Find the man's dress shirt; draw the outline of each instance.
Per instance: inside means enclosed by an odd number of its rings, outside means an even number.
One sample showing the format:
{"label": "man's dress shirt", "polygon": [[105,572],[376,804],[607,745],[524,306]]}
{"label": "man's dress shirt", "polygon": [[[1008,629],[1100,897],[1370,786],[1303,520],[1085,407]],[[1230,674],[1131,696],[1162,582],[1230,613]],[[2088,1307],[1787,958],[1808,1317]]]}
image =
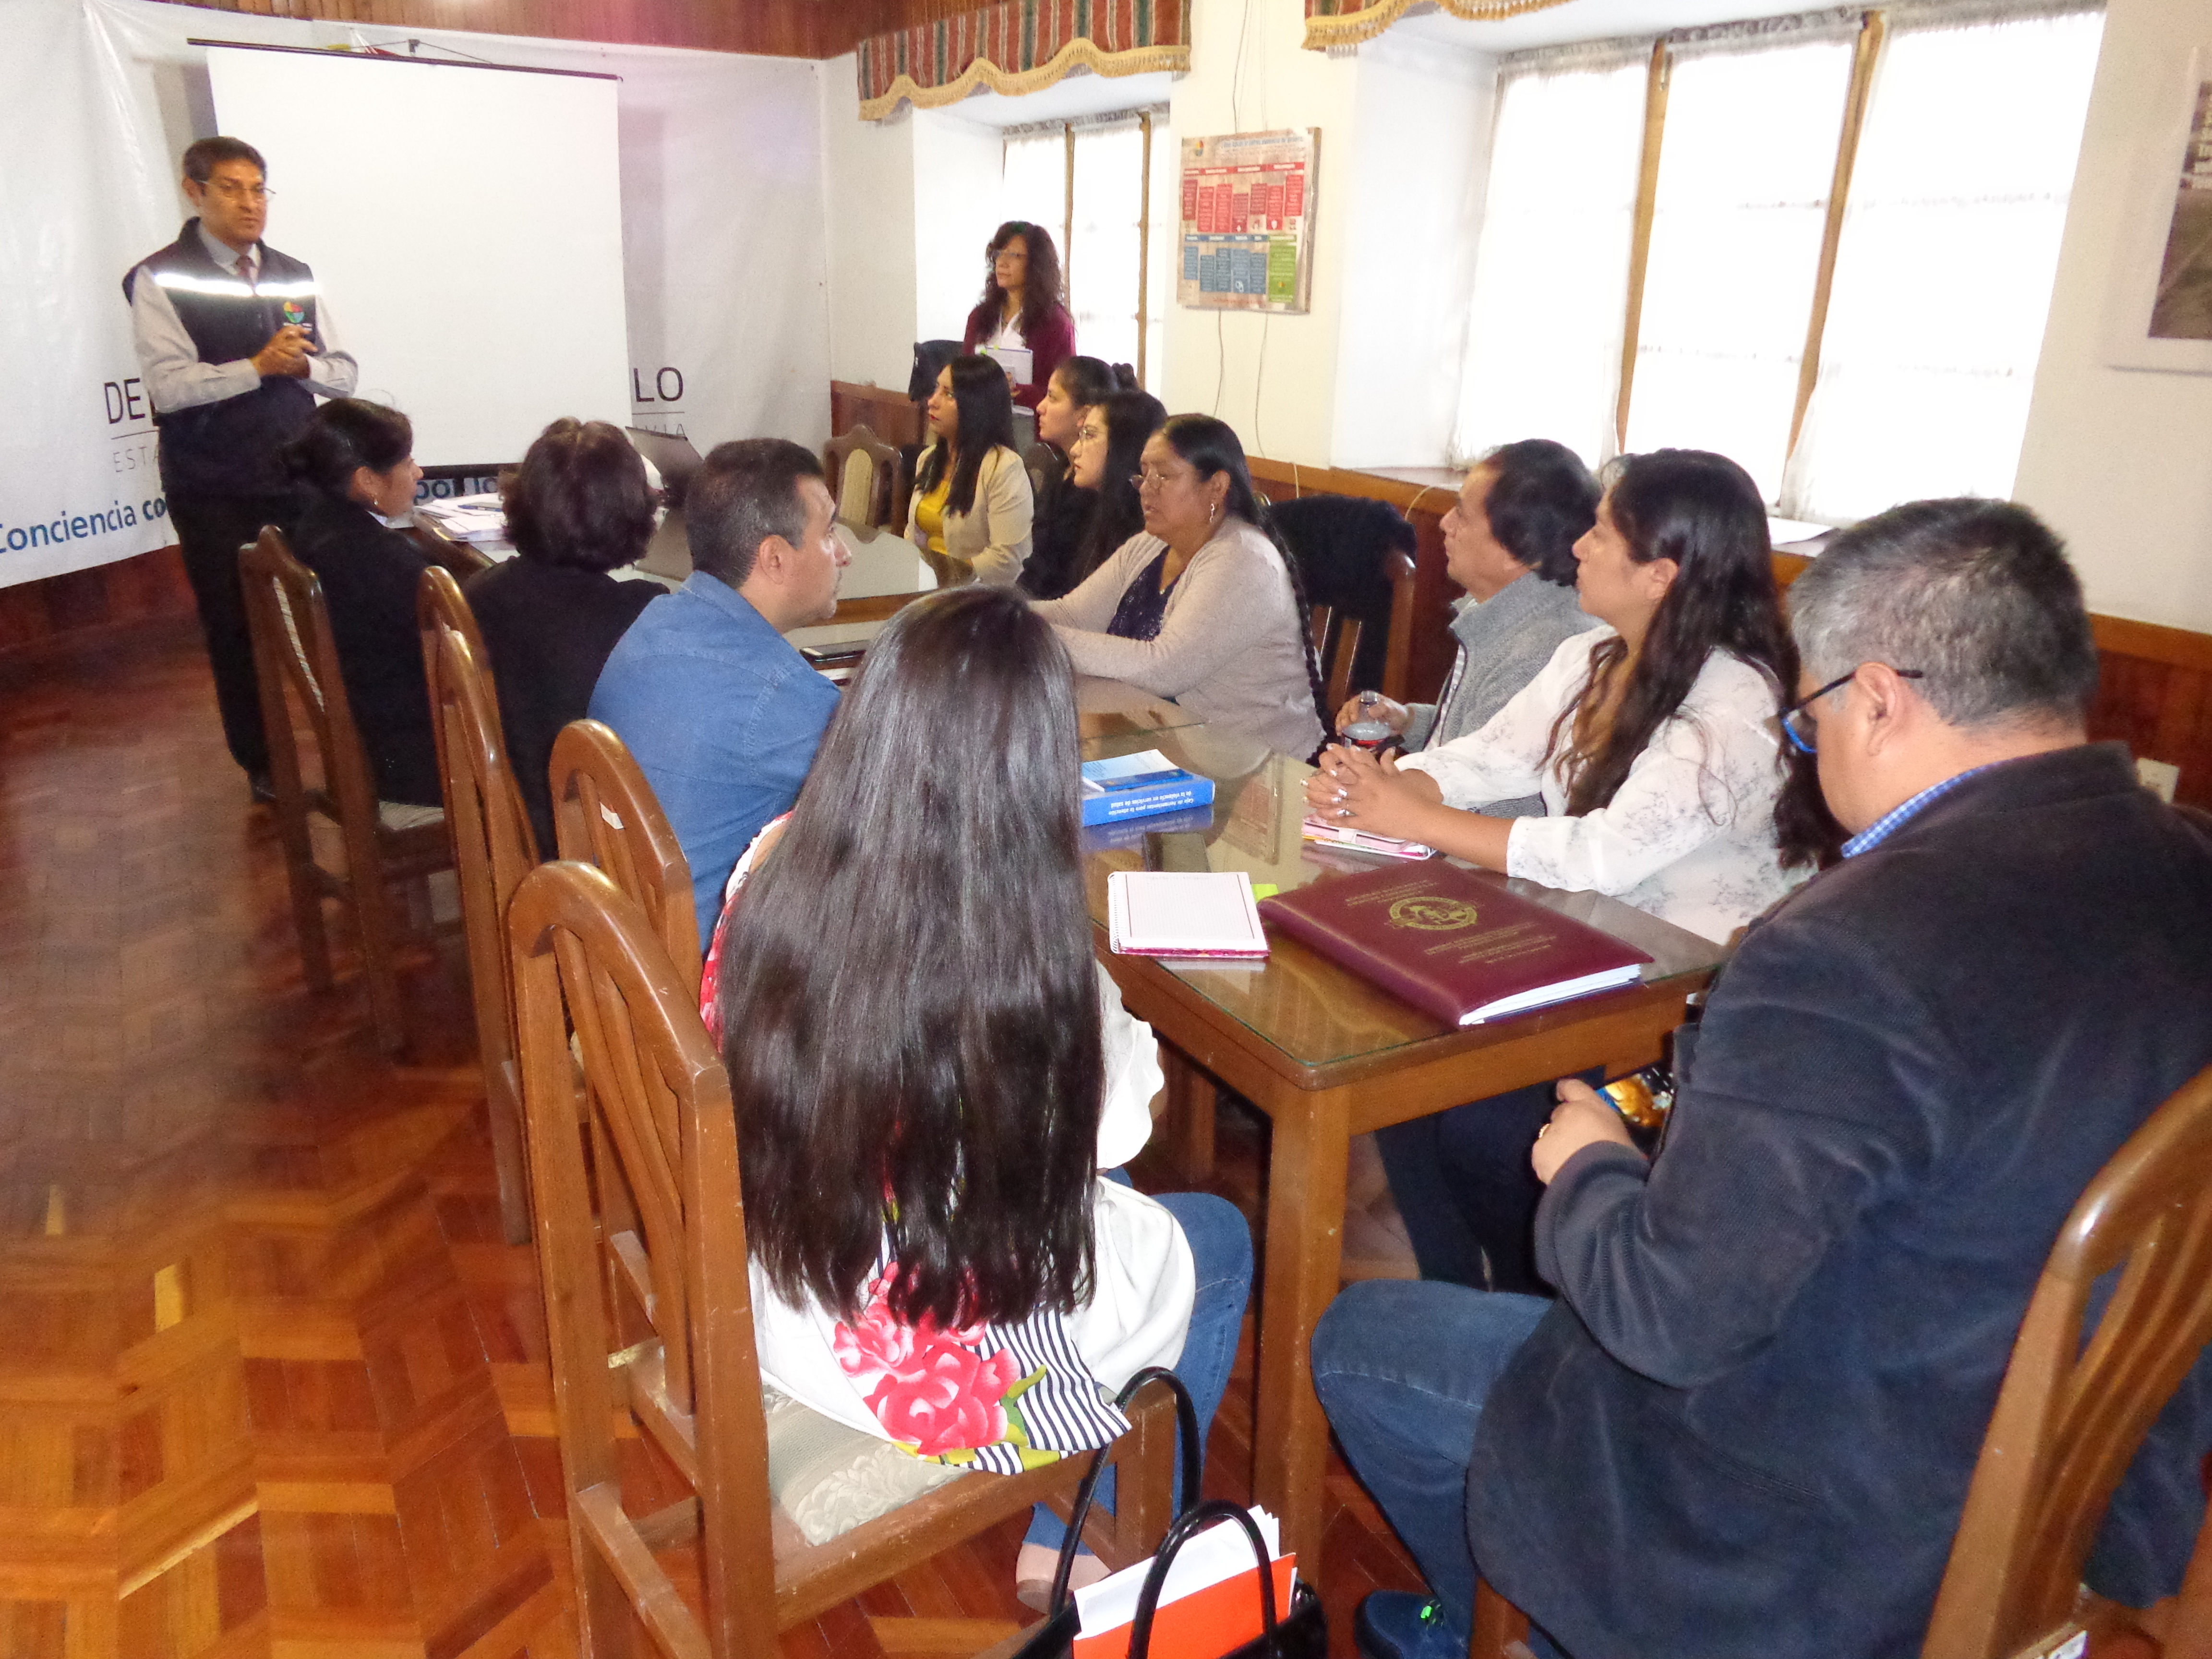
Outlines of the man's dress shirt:
{"label": "man's dress shirt", "polygon": [[[141,279],[131,285],[131,313],[134,343],[146,389],[155,410],[162,413],[215,403],[255,391],[263,379],[248,357],[224,363],[204,363],[161,283]],[[356,360],[337,346],[327,294],[315,295],[315,332],[319,350],[308,357],[307,386],[318,397],[350,397],[359,381]],[[235,276],[242,255],[201,228],[198,230],[204,247],[216,264]]]}
{"label": "man's dress shirt", "polygon": [[654,791],[690,866],[702,951],[719,917],[725,884],[739,855],[763,826],[793,805],[839,695],[742,595],[705,572],[695,572],[680,589],[649,603],[611,651],[592,692],[589,715],[610,726],[629,748]]}

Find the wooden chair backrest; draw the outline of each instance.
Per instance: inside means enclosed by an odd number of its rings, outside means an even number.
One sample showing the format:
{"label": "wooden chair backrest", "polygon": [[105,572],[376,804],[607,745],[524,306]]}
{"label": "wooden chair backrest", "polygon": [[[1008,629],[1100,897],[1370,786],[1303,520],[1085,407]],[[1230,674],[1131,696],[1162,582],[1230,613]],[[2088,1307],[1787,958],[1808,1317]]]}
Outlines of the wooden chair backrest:
{"label": "wooden chair backrest", "polygon": [[491,660],[472,610],[453,574],[443,566],[434,564],[426,568],[417,590],[417,619],[427,668],[436,651],[435,629],[440,623],[458,632],[467,644],[479,682],[491,693],[495,709],[497,706]]}
{"label": "wooden chair backrest", "polygon": [[570,723],[557,736],[550,756],[550,775],[559,857],[598,866],[647,914],[678,974],[696,988],[702,970],[690,871],[686,859],[643,772],[618,736],[603,723],[586,720]]}
{"label": "wooden chair backrest", "polygon": [[1382,689],[1384,695],[1401,702],[1407,701],[1410,689],[1412,647],[1415,607],[1415,566],[1413,558],[1395,548],[1386,555],[1382,568],[1392,592]]}
{"label": "wooden chair backrest", "polygon": [[[1923,1651],[1923,1659],[2001,1659],[2063,1626],[2073,1611],[2083,1565],[2115,1488],[2156,1417],[2212,1337],[2212,1093],[2210,1067],[2160,1106],[2092,1182],[2062,1229],[2025,1316],[1981,1452]],[[2087,1344],[2081,1340],[2086,1313],[2097,1281],[2117,1269],[2117,1284]]]}
{"label": "wooden chair backrest", "polygon": [[[282,530],[265,526],[255,543],[240,552],[240,568],[257,672],[264,687],[285,687],[305,710],[320,758],[323,781],[320,801],[309,795],[310,803],[343,821],[374,826],[377,820],[377,799],[373,777],[350,709],[319,576],[295,558]],[[267,720],[273,776],[282,797],[289,769],[295,791],[301,789],[298,753],[289,720]]]}
{"label": "wooden chair backrest", "polygon": [[829,441],[823,447],[824,469],[839,518],[854,526],[886,527],[892,522],[900,459],[897,449],[878,437],[869,427],[862,423]]}
{"label": "wooden chair backrest", "polygon": [[1324,723],[1333,731],[1335,714],[1350,695],[1352,673],[1364,630],[1362,619],[1348,616],[1338,621],[1333,605],[1316,604],[1310,605],[1310,642],[1324,684]]}
{"label": "wooden chair backrest", "polygon": [[511,973],[502,921],[516,887],[538,860],[534,835],[506,754],[495,698],[468,640],[438,610],[441,588],[461,603],[448,573],[434,568],[424,574],[419,602],[426,651],[426,671],[446,814],[458,878],[477,1031],[491,1121],[503,1224],[511,1243],[527,1241],[526,1183],[520,1146],[520,1109],[514,1042]]}
{"label": "wooden chair backrest", "polygon": [[[769,1525],[766,1427],[754,1340],[734,1118],[726,1077],[698,1016],[696,985],[678,979],[645,914],[597,867],[558,861],[537,867],[522,882],[507,915],[535,1208],[574,1558],[587,1620],[632,1606],[665,1653],[719,1656],[774,1653],[775,1570]],[[652,1534],[623,1510],[616,1414],[624,1405],[696,1490],[706,1621],[702,1629],[651,1554]],[[597,1147],[611,1148],[637,1205],[639,1230],[613,1242],[653,1332],[645,1342],[618,1347],[602,1293],[592,1177],[582,1153],[569,1038],[573,1023]],[[625,1652],[611,1632],[586,1631],[586,1651]]]}

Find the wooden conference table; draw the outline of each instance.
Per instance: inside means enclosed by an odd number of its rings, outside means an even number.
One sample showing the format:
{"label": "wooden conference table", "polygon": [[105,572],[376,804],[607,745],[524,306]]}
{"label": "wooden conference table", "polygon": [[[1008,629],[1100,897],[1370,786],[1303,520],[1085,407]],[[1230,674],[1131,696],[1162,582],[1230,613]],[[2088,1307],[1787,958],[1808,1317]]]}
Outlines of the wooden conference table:
{"label": "wooden conference table", "polygon": [[1281,1519],[1285,1546],[1300,1553],[1302,1575],[1318,1580],[1328,1428],[1310,1381],[1309,1345],[1316,1322],[1339,1289],[1348,1143],[1352,1135],[1597,1065],[1619,1069],[1649,1063],[1724,954],[1721,947],[1599,894],[1562,892],[1493,874],[1482,877],[1637,945],[1654,958],[1640,984],[1474,1029],[1446,1027],[1275,929],[1265,963],[1175,963],[1112,954],[1107,944],[1106,877],[1118,868],[1242,870],[1282,890],[1364,872],[1393,861],[1307,843],[1299,836],[1308,766],[1217,727],[1198,723],[1131,730],[1134,714],[1086,717],[1085,759],[1152,750],[1217,781],[1214,807],[1091,831],[1086,878],[1097,949],[1133,1014],[1149,1022],[1170,1052],[1169,1134],[1200,1164],[1210,1164],[1214,1079],[1236,1090],[1272,1121],[1258,1339],[1254,1498]]}

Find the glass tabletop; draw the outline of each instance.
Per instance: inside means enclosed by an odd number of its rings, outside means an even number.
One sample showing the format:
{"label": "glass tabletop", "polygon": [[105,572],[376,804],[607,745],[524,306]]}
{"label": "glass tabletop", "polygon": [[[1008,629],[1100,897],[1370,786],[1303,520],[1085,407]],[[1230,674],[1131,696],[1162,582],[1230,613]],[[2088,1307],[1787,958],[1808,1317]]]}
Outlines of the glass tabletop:
{"label": "glass tabletop", "polygon": [[[1200,718],[1172,702],[1122,682],[1081,674],[1075,678],[1080,734],[1085,740],[1127,738],[1153,732],[1189,728],[1203,724]],[[1127,749],[1099,751],[1103,753],[1125,753],[1153,746],[1147,744],[1133,744]],[[1087,748],[1085,757],[1094,757]]]}
{"label": "glass tabletop", "polygon": [[[1212,806],[1086,830],[1086,882],[1091,919],[1103,931],[1108,877],[1115,870],[1246,871],[1256,885],[1285,890],[1365,873],[1401,861],[1308,842],[1300,835],[1310,766],[1216,726],[1085,737],[1083,757],[1093,760],[1156,749],[1176,764],[1214,779],[1217,793]],[[1158,966],[1305,1066],[1335,1065],[1435,1041],[1480,1046],[1583,1017],[1631,990],[1587,997],[1491,1024],[1461,1029],[1441,1023],[1278,929],[1269,929],[1271,954],[1264,963],[1158,962]],[[1630,943],[1652,957],[1642,971],[1644,986],[1706,975],[1726,956],[1723,947],[1595,891],[1565,891],[1478,869],[1476,877]]]}

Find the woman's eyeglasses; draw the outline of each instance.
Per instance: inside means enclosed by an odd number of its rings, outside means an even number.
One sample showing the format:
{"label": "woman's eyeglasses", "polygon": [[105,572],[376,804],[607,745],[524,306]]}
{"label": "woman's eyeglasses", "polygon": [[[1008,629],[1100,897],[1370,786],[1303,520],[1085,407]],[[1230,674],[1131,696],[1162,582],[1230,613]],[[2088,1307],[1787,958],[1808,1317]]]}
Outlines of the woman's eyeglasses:
{"label": "woman's eyeglasses", "polygon": [[1141,492],[1147,489],[1163,489],[1170,482],[1170,476],[1165,472],[1147,469],[1131,475],[1129,481],[1133,488]]}
{"label": "woman's eyeglasses", "polygon": [[[1785,708],[1779,715],[1782,729],[1791,744],[1801,753],[1809,756],[1816,753],[1816,732],[1808,717],[1811,703],[1850,683],[1860,670],[1856,666],[1852,671],[1825,684]],[[1923,671],[1893,670],[1899,678],[1917,679],[1924,677]]]}

